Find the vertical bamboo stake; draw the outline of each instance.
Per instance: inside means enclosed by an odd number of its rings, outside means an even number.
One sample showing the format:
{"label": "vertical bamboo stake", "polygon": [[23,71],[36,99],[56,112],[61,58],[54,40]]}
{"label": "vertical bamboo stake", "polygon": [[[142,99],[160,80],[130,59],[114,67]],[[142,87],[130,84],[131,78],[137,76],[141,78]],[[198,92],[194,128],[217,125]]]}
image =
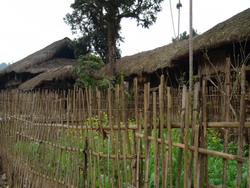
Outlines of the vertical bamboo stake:
{"label": "vertical bamboo stake", "polygon": [[100,92],[97,87],[96,89],[96,95],[97,103],[98,119],[98,125],[97,129],[98,129],[100,134],[97,134],[98,136],[97,150],[98,154],[97,159],[97,168],[99,184],[99,187],[102,187],[102,183],[100,165],[100,148],[101,136],[103,140],[103,143],[105,138],[102,125],[101,120],[101,111],[100,113],[101,97]]}
{"label": "vertical bamboo stake", "polygon": [[125,125],[125,132],[124,130],[122,145],[123,143],[123,154],[124,166],[125,182],[125,186],[127,187],[129,179],[128,177],[127,170],[127,162],[126,149],[126,145],[128,146],[129,150],[128,149],[129,154],[131,153],[130,150],[130,146],[128,134],[127,120],[125,106],[125,102],[126,104],[125,99],[126,101],[125,97],[124,80],[123,76],[122,78],[121,83],[121,96],[122,102],[121,100],[122,104],[122,124]]}
{"label": "vertical bamboo stake", "polygon": [[118,150],[122,149],[121,137],[121,133],[119,117],[119,100],[120,102],[119,97],[120,99],[119,90],[120,90],[119,85],[116,85],[115,94],[115,123],[118,127],[118,130],[116,132],[116,161],[117,165],[116,163],[117,169],[117,186],[120,188],[121,186],[121,182],[122,176],[121,178],[120,166],[119,157],[120,151]]}
{"label": "vertical bamboo stake", "polygon": [[[238,151],[237,155],[239,156],[243,156],[243,135],[245,120],[245,110],[246,112],[245,105],[246,90],[245,87],[246,75],[245,70],[245,66],[243,63],[241,70],[241,90],[240,107],[240,126],[238,129]],[[237,174],[236,183],[236,187],[241,187],[242,171],[242,163],[240,162],[238,162],[237,167]]]}
{"label": "vertical bamboo stake", "polygon": [[199,89],[199,85],[198,82],[195,86],[194,91],[194,96],[193,113],[193,124],[195,124],[191,126],[195,128],[194,138],[195,136],[194,144],[195,148],[194,155],[194,162],[193,160],[194,166],[194,188],[199,187],[199,184],[198,179],[199,181],[198,174],[199,176],[198,169],[198,149],[199,145],[198,141],[199,135],[199,125],[200,124],[196,125],[198,110],[198,99]]}
{"label": "vertical bamboo stake", "polygon": [[[136,170],[136,188],[140,188],[141,187],[140,184],[141,186],[140,181],[141,183],[140,174],[140,156],[141,142],[140,138],[137,138],[137,155]],[[142,119],[142,113],[140,110],[139,123],[138,127],[139,127],[138,133],[141,133]]]}
{"label": "vertical bamboo stake", "polygon": [[[135,117],[135,121],[138,128],[139,129],[140,124],[139,119],[140,119],[139,115],[138,102],[138,83],[137,78],[135,78],[133,84],[134,82],[134,105]],[[134,163],[133,174],[133,185],[137,186],[137,181],[136,177],[137,173],[136,163],[135,159],[133,159]],[[135,130],[133,130],[133,153],[137,154],[136,153],[136,143],[137,145],[135,134]]]}
{"label": "vertical bamboo stake", "polygon": [[148,186],[148,178],[149,162],[149,148],[148,133],[148,129],[149,117],[148,119],[149,111],[149,100],[148,95],[149,89],[147,84],[144,84],[144,136],[145,152],[145,174],[144,187],[147,188]]}
{"label": "vertical bamboo stake", "polygon": [[[51,136],[48,137],[54,142],[56,139],[57,141],[57,136],[56,131],[57,131],[53,124],[55,123],[58,117],[57,116],[57,104],[58,98],[57,91],[54,91],[52,95],[52,100],[51,109],[50,107],[51,112],[50,114],[51,116],[49,124],[50,124],[51,131],[48,133],[51,133]],[[55,186],[54,181],[52,181],[52,180],[56,178],[56,172],[55,167],[53,163],[55,161],[56,149],[55,147],[51,147],[50,150],[49,154],[51,155],[50,159],[50,163],[52,167],[53,165],[53,170],[50,174],[51,179],[51,186]]]}
{"label": "vertical bamboo stake", "polygon": [[[113,125],[112,114],[112,97],[111,88],[109,88],[108,91],[108,109],[109,107],[108,113],[109,125],[111,129],[111,131],[109,139],[111,139],[112,153],[115,153],[114,135]],[[114,186],[115,180],[114,180],[115,178],[115,162],[116,161],[112,160],[112,188],[114,188],[115,184]],[[109,160],[110,154],[109,156],[108,154],[108,162]],[[109,180],[109,185],[110,183],[110,178]]]}
{"label": "vertical bamboo stake", "polygon": [[[230,117],[229,113],[230,97],[230,70],[231,64],[230,57],[228,58],[226,58],[226,62],[225,79],[225,107],[225,121],[229,121]],[[226,183],[227,167],[227,160],[225,159],[223,159],[223,172],[222,183],[222,187],[224,188],[226,187]],[[230,131],[226,128],[224,131],[224,153],[228,153],[228,131]]]}
{"label": "vertical bamboo stake", "polygon": [[156,92],[153,92],[153,122],[154,138],[154,188],[158,188],[159,187],[159,183],[158,178],[159,180],[158,171],[158,151],[157,134],[157,105]]}
{"label": "vertical bamboo stake", "polygon": [[[207,93],[206,86],[207,88],[206,82],[207,82],[204,78],[202,81],[202,102],[200,110],[201,116],[202,116],[200,122],[201,126],[200,124],[201,130],[200,129],[201,136],[200,134],[201,146],[202,148],[206,148],[206,141],[207,123],[207,118],[206,111],[207,103],[207,99],[206,97]],[[208,175],[207,160],[207,156],[205,155],[201,155],[200,164],[201,173],[200,174],[200,187],[205,187],[205,185],[208,186]]]}
{"label": "vertical bamboo stake", "polygon": [[[62,171],[62,167],[63,161],[62,163],[63,157],[63,150],[57,148],[56,156],[58,156],[58,161],[56,167],[56,176],[58,181],[63,181]],[[65,98],[66,92],[64,91],[60,94],[59,109],[59,114],[58,123],[61,124],[59,123],[63,124],[63,121],[65,113]],[[64,137],[65,130],[61,128],[59,128],[57,134],[57,136],[58,138],[56,143],[59,145],[62,145],[63,141],[63,138],[61,137]]]}
{"label": "vertical bamboo stake", "polygon": [[188,148],[188,140],[189,124],[189,93],[187,93],[186,98],[186,103],[185,107],[186,105],[185,112],[185,122],[184,143],[185,147],[184,148],[184,187],[187,188],[188,186],[188,161],[189,157]]}
{"label": "vertical bamboo stake", "polygon": [[[95,166],[93,168],[93,161],[92,163],[93,158],[92,154],[93,146],[94,142],[93,144],[92,127],[92,101],[91,92],[91,88],[87,88],[89,89],[86,89],[87,108],[88,113],[88,117],[87,121],[88,125],[86,126],[89,128],[89,132],[87,128],[87,137],[89,140],[90,145],[89,146],[89,169],[90,171],[88,177],[88,183],[89,187],[94,186],[96,185],[94,184],[93,184],[93,180],[95,180]],[[95,162],[95,157],[94,160]],[[94,182],[95,183],[95,181]]]}
{"label": "vertical bamboo stake", "polygon": [[[163,98],[164,82],[164,75],[162,75],[161,78],[161,80],[159,88],[159,100],[160,122],[160,138],[162,141],[164,140],[164,124],[163,126],[164,116],[163,112],[164,104]],[[165,155],[165,151],[164,142],[163,142],[161,144],[161,149],[162,165],[162,187],[165,188],[166,186],[166,176],[165,171],[166,173]]]}
{"label": "vertical bamboo stake", "polygon": [[[73,107],[71,98],[72,92],[73,91],[68,91],[67,98],[67,127],[69,128],[71,123],[71,112]],[[69,185],[70,183],[70,176],[69,172],[70,168],[69,165],[66,171],[65,181],[66,185]],[[67,149],[65,152],[65,160],[69,162],[70,160],[71,162],[70,157],[70,152],[67,152]],[[66,129],[68,130],[66,131],[68,135],[66,139],[69,144],[70,147],[71,143],[70,145],[71,142],[70,138],[70,134],[69,130],[71,129]],[[68,157],[67,155],[68,153]]]}
{"label": "vertical bamboo stake", "polygon": [[172,103],[171,98],[170,87],[167,87],[167,130],[168,128],[167,133],[168,147],[169,159],[168,157],[169,163],[170,179],[170,188],[174,187],[173,186],[173,170],[172,153],[172,142],[171,125],[171,104],[172,106],[171,101]]}
{"label": "vertical bamboo stake", "polygon": [[[184,84],[182,91],[182,97],[181,114],[181,120],[180,135],[179,142],[182,143],[184,142],[184,133],[185,119],[186,105],[185,107],[186,103],[186,98],[187,98],[186,96],[187,88]],[[177,172],[176,174],[180,173],[182,169],[182,160],[183,150],[184,149],[180,148],[178,154],[178,158],[177,162],[178,160]],[[181,178],[180,174],[179,176],[176,177],[176,187],[179,188],[180,188]]]}

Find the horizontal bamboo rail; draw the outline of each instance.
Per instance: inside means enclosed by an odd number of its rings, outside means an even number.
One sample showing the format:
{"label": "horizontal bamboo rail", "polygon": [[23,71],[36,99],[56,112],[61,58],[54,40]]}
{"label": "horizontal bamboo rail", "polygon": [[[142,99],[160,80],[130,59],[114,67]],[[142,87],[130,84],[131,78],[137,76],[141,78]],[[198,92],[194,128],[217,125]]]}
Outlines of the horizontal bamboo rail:
{"label": "horizontal bamboo rail", "polygon": [[[198,148],[198,152],[202,154],[211,155],[218,157],[220,157],[231,160],[235,160],[241,162],[247,162],[248,159],[246,158],[235,155],[233,155],[221,152],[210,150],[208,150],[204,148]],[[172,145],[176,147],[184,149],[185,147],[185,145],[181,143],[178,143],[172,142]],[[157,140],[158,144],[159,143],[165,142],[163,143],[168,144],[168,141],[166,140],[162,141],[159,137]],[[142,134],[136,133],[136,137],[143,139],[144,137],[144,135]],[[195,147],[193,146],[188,146],[188,149],[191,151],[195,151]],[[155,138],[150,136],[148,136],[148,140],[153,141],[155,140]]]}
{"label": "horizontal bamboo rail", "polygon": [[[125,155],[111,155],[94,152],[86,149],[75,148],[71,147],[61,146],[52,142],[47,141],[38,139],[36,139],[27,135],[21,134],[23,133],[16,132],[16,136],[17,135],[21,136],[32,141],[38,142],[40,144],[46,144],[55,148],[62,150],[70,151],[74,152],[90,154],[97,157],[107,158],[114,159],[124,159]],[[126,158],[129,159],[135,159],[136,157],[136,155],[126,155]],[[140,159],[145,159],[145,156],[143,155],[139,155]]]}
{"label": "horizontal bamboo rail", "polygon": [[[71,124],[71,125],[55,123],[51,123],[46,124],[43,122],[39,123],[35,122],[25,119],[13,116],[11,116],[5,115],[7,116],[3,116],[7,119],[13,118],[24,122],[32,124],[35,126],[47,127],[56,128],[70,129],[79,130],[84,130],[89,129],[87,130],[94,129],[92,130],[99,129],[100,129],[100,127],[92,126],[91,125],[85,126],[83,122],[81,123],[84,125],[80,125],[76,126]],[[208,122],[206,126],[208,128],[225,128],[229,129],[234,128],[239,128],[240,126],[240,122]],[[113,125],[113,129],[115,130],[122,129],[122,130],[126,129],[137,130],[139,129],[138,125],[134,124],[130,125],[126,125],[122,124],[120,125]],[[181,123],[177,122],[171,122],[171,128],[181,128]],[[107,130],[111,130],[112,128],[109,126],[101,125],[102,129]],[[250,122],[245,122],[243,128],[250,128]],[[163,127],[166,128],[167,128],[167,124],[164,124]],[[192,126],[193,125],[189,124],[189,128],[192,128]],[[151,125],[149,125],[149,127],[154,127]],[[158,129],[161,126],[157,126]],[[143,125],[141,128],[144,129]]]}

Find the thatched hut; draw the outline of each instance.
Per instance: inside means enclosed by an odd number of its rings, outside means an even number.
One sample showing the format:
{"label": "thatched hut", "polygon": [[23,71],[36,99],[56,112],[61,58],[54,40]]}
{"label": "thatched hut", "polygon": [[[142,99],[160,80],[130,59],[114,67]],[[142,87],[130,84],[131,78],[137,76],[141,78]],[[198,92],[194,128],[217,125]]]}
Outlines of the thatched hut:
{"label": "thatched hut", "polygon": [[25,90],[29,90],[41,88],[52,89],[63,89],[71,87],[74,83],[74,79],[69,72],[71,67],[77,64],[77,62],[74,58],[74,51],[70,48],[71,40],[67,38],[63,39],[55,42],[50,45],[19,61],[13,64],[0,72],[0,89],[8,89],[17,88]]}
{"label": "thatched hut", "polygon": [[[206,32],[195,37],[193,41],[194,45],[194,73],[198,75],[212,74],[215,68],[219,71],[223,71],[226,59],[229,57],[232,64],[236,64],[234,57],[238,56],[245,57],[250,54],[250,8],[221,23],[215,26]],[[170,85],[178,85],[179,78],[184,75],[188,78],[188,58],[189,53],[188,44],[188,40],[185,40],[167,45],[156,49],[139,53],[131,56],[127,56],[117,61],[117,73],[125,73],[127,76],[127,80],[131,81],[134,77],[138,77],[143,82],[151,81],[152,85],[156,85],[159,84],[154,82],[159,75],[163,74],[167,75],[168,79]],[[108,74],[110,68],[109,64],[102,70],[102,74]],[[211,61],[213,65],[211,66]],[[182,74],[186,72],[187,74]]]}

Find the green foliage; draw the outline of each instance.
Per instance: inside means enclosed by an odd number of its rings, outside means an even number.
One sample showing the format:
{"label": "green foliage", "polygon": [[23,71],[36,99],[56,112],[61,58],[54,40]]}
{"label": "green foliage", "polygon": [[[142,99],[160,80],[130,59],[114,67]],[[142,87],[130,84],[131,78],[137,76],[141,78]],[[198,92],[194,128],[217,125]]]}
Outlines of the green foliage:
{"label": "green foliage", "polygon": [[80,59],[78,58],[82,55],[85,55],[91,52],[92,51],[91,49],[91,45],[89,40],[87,36],[83,36],[85,37],[81,37],[77,39],[74,39],[72,43],[72,47],[74,50],[74,54],[76,59]]}
{"label": "green foliage", "polygon": [[112,80],[111,78],[101,78],[97,77],[97,74],[100,70],[104,64],[101,58],[97,56],[90,54],[84,55],[86,56],[81,55],[78,60],[79,64],[78,66],[74,67],[71,71],[74,75],[78,76],[78,79],[76,81],[76,86],[83,88],[87,88],[90,87],[94,88],[97,87],[101,88],[105,88],[109,87],[112,83],[111,84]]}
{"label": "green foliage", "polygon": [[109,63],[110,56],[113,56],[114,59],[120,51],[116,50],[116,46],[123,40],[120,33],[121,29],[121,20],[124,18],[128,18],[135,19],[138,25],[147,28],[151,25],[156,21],[156,15],[161,9],[160,3],[164,0],[142,0],[138,1],[130,0],[76,0],[71,6],[73,13],[68,13],[64,19],[67,24],[71,26],[72,33],[76,33],[80,32],[88,42],[86,43],[91,45],[96,52],[103,58],[105,63]]}
{"label": "green foliage", "polygon": [[[180,37],[174,38],[172,38],[172,43],[174,43],[180,41],[186,40],[189,39],[189,35],[186,30],[185,32],[184,30],[184,32],[180,34]],[[193,29],[193,36],[197,36],[198,34],[197,30]]]}
{"label": "green foliage", "polygon": [[[47,175],[54,174],[55,171],[59,169],[58,178],[59,179],[65,178],[67,173],[75,171],[74,160],[77,160],[79,166],[85,163],[84,153],[80,152],[75,153],[63,150],[59,148],[37,142],[30,142],[20,141],[15,144],[14,149],[15,152],[30,159],[31,165],[39,166],[48,172]],[[49,141],[56,144],[67,147],[73,147],[83,149],[86,147],[94,148],[102,154],[114,154],[112,150],[111,139],[116,145],[116,139],[111,136],[110,132],[103,132],[98,128],[101,123],[104,127],[109,125],[108,115],[104,112],[101,112],[101,119],[96,115],[86,119],[84,122],[84,126],[92,126],[94,131],[87,132],[76,130],[66,129],[62,130],[62,134],[59,138]],[[223,158],[208,155],[208,162],[209,184],[214,185],[222,185],[222,180]],[[96,181],[95,179],[96,186],[100,184],[104,187],[110,187],[109,183],[117,180],[108,180],[108,169],[110,174],[112,174],[112,159],[109,160],[104,158],[100,158],[98,167],[100,171],[100,179],[98,176],[98,170],[95,171],[96,175]],[[207,149],[216,151],[223,152],[223,141],[216,129],[207,129]],[[173,186],[176,187],[176,177],[181,175],[181,187],[183,187],[184,172],[183,159],[182,160],[182,172],[177,171],[179,148],[173,147],[172,153],[173,167]],[[227,187],[235,187],[236,183],[237,163],[236,161],[228,160],[227,171]],[[154,155],[158,155],[154,151],[155,145],[153,141],[150,144],[149,177],[148,181],[149,187],[154,187]],[[247,180],[248,162],[243,163],[242,174],[242,187],[246,187]],[[159,175],[159,186],[162,187],[162,158],[161,154],[158,160]],[[179,142],[180,129],[172,129],[172,142]],[[237,154],[237,142],[230,142],[228,149],[230,154]],[[128,131],[128,137],[132,145],[136,143],[133,142],[133,131]],[[95,172],[89,170],[87,174],[88,177],[91,182]],[[141,153],[143,153],[145,145],[144,139],[141,139]],[[83,187],[83,176],[80,176],[79,181],[79,187]],[[121,159],[120,166],[120,172],[124,171],[123,161]],[[94,167],[94,161],[92,157],[92,161],[88,159],[89,166]],[[128,119],[128,124],[135,124],[135,120],[131,119]],[[122,155],[123,153],[122,149],[118,146],[118,155]],[[84,171],[81,167],[78,174],[83,175]],[[166,139],[167,131],[165,128],[164,133],[164,139]],[[158,151],[161,149],[161,145],[157,144]],[[89,144],[87,147],[85,138]],[[157,132],[157,137],[159,137],[159,132]],[[248,146],[244,149],[248,151]],[[120,126],[124,123],[120,122]],[[126,152],[128,152],[128,148],[126,148]],[[244,157],[248,157],[246,153]],[[143,135],[144,130],[142,130]]]}

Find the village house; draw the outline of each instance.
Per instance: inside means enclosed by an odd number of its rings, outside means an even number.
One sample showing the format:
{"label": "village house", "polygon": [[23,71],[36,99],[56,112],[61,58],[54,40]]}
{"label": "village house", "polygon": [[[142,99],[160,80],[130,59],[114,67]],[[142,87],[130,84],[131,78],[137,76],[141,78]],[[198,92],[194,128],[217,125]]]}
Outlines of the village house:
{"label": "village house", "polygon": [[[194,75],[201,77],[207,75],[214,76],[225,72],[225,66],[227,61],[230,61],[232,72],[232,67],[236,68],[243,64],[249,65],[250,43],[250,8],[244,11],[221,23],[220,23],[201,35],[196,36],[193,40],[194,60]],[[151,50],[139,53],[131,56],[127,56],[117,60],[117,64],[116,68],[118,74],[123,73],[126,75],[126,79],[131,85],[133,82],[133,78],[137,77],[142,86],[145,82],[150,82],[152,87],[158,86],[159,82],[159,76],[163,74],[166,75],[168,85],[170,86],[177,87],[180,83],[180,78],[187,81],[188,79],[189,55],[188,40],[184,40]],[[102,74],[107,75],[110,71],[110,66],[106,65],[102,71]],[[249,82],[250,77],[246,76]]]}
{"label": "village house", "polygon": [[74,57],[74,51],[70,46],[71,40],[67,38],[63,39],[55,42],[46,47],[11,65],[5,69],[0,72],[0,90],[7,89],[19,89],[23,90],[46,89],[65,89],[72,88],[76,79],[70,74],[70,70],[72,66],[76,66],[77,62]]}

